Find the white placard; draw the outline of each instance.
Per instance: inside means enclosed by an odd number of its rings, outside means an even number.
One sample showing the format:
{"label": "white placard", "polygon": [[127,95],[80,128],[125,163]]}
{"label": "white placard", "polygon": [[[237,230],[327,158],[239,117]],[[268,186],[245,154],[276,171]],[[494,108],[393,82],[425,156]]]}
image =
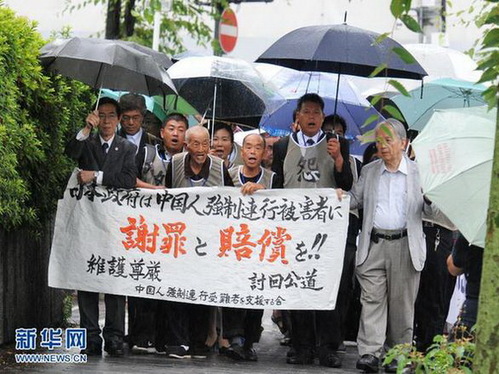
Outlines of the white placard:
{"label": "white placard", "polygon": [[349,197],[339,202],[333,189],[308,189],[262,190],[251,196],[243,196],[237,187],[198,187],[182,189],[156,190],[137,189],[129,190],[89,186],[79,186],[74,173],[69,182],[63,199],[59,201],[49,269],[49,287],[73,289],[218,306],[263,309],[334,309],[342,270],[348,222]]}

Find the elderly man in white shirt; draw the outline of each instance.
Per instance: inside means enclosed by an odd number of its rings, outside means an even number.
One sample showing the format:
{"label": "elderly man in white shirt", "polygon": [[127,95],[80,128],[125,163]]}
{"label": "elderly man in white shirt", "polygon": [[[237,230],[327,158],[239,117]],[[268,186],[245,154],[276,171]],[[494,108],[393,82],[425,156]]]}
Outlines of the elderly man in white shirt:
{"label": "elderly man in white shirt", "polygon": [[[398,344],[412,342],[413,334],[414,306],[417,294],[420,276],[426,257],[425,241],[422,229],[422,218],[423,210],[428,214],[432,213],[431,203],[423,198],[417,165],[406,157],[404,150],[407,144],[405,128],[398,120],[388,119],[375,128],[376,140],[380,159],[365,166],[362,170],[360,178],[349,193],[351,197],[351,209],[363,208],[364,212],[356,263],[356,274],[361,287],[362,313],[357,341],[360,358],[357,363],[357,369],[367,372],[378,372],[381,357],[386,349]],[[386,372],[396,372],[396,361],[384,367]]]}

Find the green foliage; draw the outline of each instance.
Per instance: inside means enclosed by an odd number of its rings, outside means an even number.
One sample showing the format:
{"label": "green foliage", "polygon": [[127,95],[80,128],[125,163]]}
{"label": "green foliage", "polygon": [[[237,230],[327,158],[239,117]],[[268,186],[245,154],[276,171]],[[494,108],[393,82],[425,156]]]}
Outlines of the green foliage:
{"label": "green foliage", "polygon": [[72,165],[63,153],[69,131],[75,123],[82,121],[83,110],[88,104],[90,91],[80,84],[67,82],[61,78],[50,78],[44,74],[38,60],[38,51],[45,42],[34,29],[35,25],[25,18],[15,16],[14,12],[7,8],[0,6],[0,84],[2,88],[0,95],[0,163],[2,167],[0,173],[0,225],[7,230],[27,223],[37,229],[44,220],[52,215],[65,184]]}
{"label": "green foliage", "polygon": [[[210,6],[205,6],[196,1],[188,0],[171,0],[171,9],[163,9],[162,1],[158,0],[136,0],[135,6],[132,12],[135,22],[134,32],[132,36],[128,37],[120,36],[120,38],[136,42],[148,46],[152,45],[152,41],[155,12],[160,12],[161,16],[160,39],[160,50],[170,56],[176,54],[185,50],[181,35],[186,32],[191,37],[200,45],[205,46],[212,41],[213,37],[212,26],[205,23],[205,19],[215,19],[218,13],[215,8]],[[101,4],[107,7],[108,1],[116,1],[114,0],[82,0],[75,2],[67,1],[66,11],[75,12],[86,7]],[[121,29],[125,29],[125,7],[128,1],[121,1],[121,12],[122,16]],[[226,0],[220,0],[221,7],[228,4]]]}
{"label": "green foliage", "polygon": [[419,374],[426,373],[471,373],[472,359],[475,349],[475,345],[470,338],[465,338],[457,339],[449,343],[446,336],[438,335],[434,337],[434,342],[425,353],[418,352],[415,347],[409,344],[404,344],[398,345],[387,352],[383,364],[388,364],[397,359],[398,367],[398,372],[402,372],[407,367],[411,368],[411,373]]}

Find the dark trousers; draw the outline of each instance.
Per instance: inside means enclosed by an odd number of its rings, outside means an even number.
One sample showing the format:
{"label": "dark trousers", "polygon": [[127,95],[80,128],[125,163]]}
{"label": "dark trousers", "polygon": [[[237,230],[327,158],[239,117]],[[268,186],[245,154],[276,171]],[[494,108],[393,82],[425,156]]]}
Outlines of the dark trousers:
{"label": "dark trousers", "polygon": [[161,346],[168,345],[173,346],[182,345],[198,347],[204,347],[206,340],[209,326],[210,306],[166,301],[160,301],[157,310],[156,323],[157,329],[156,342],[156,346]]}
{"label": "dark trousers", "polygon": [[416,346],[419,351],[425,351],[432,343],[435,335],[443,334],[446,318],[448,314],[450,301],[455,285],[455,277],[449,274],[446,263],[447,257],[451,254],[453,243],[453,232],[441,226],[424,222],[424,232],[426,236],[427,256],[424,268],[421,274],[419,290],[415,306],[415,324],[414,333],[416,342]]}
{"label": "dark trousers", "polygon": [[336,351],[344,339],[346,331],[345,324],[349,304],[352,297],[353,289],[353,277],[356,247],[347,244],[345,252],[343,267],[335,310],[323,310],[319,311],[303,310],[295,310],[291,311],[292,328],[292,343],[294,348],[298,351],[308,350],[312,349],[317,345],[324,348],[329,351]]}
{"label": "dark trousers", "polygon": [[159,300],[132,297],[128,297],[129,325],[129,344],[131,348],[134,345],[143,346],[147,346],[147,342],[155,343],[156,327],[156,313],[158,301]]}
{"label": "dark trousers", "polygon": [[259,342],[262,331],[261,323],[263,314],[263,310],[232,308],[222,308],[222,314],[223,336],[226,339],[230,339],[239,336],[245,338],[245,345],[250,346],[254,343]]}
{"label": "dark trousers", "polygon": [[457,320],[449,336],[449,341],[454,341],[458,339],[463,339],[465,338],[473,340],[475,339],[475,331],[472,330],[476,323],[478,311],[478,306],[479,300],[476,298],[466,297],[460,312]]}
{"label": "dark trousers", "polygon": [[[99,326],[99,294],[94,292],[78,291],[78,303],[80,315],[80,327],[87,329],[87,340],[88,344],[102,345],[102,339],[100,336],[101,330]],[[114,342],[123,343],[125,319],[125,297],[117,295],[105,294],[105,325],[103,331],[103,336],[106,343]]]}

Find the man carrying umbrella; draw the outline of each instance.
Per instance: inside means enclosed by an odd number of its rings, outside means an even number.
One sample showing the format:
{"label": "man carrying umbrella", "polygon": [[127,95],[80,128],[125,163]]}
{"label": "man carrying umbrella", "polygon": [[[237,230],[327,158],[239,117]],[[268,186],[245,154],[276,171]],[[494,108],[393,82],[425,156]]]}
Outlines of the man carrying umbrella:
{"label": "man carrying umbrella", "polygon": [[[86,125],[67,145],[66,152],[70,157],[78,161],[79,171],[77,177],[79,184],[95,183],[110,187],[127,188],[133,188],[136,182],[137,172],[135,161],[136,146],[115,134],[121,115],[119,104],[113,99],[103,97],[99,101],[97,110],[89,114],[86,119]],[[105,344],[105,351],[112,356],[123,356],[123,342],[125,319],[125,296],[105,294],[106,318],[103,333]],[[80,313],[80,327],[87,329],[87,348],[83,351],[88,355],[102,355],[102,342],[98,311],[99,297],[98,293],[82,291],[78,291],[78,302]],[[94,128],[98,128],[98,133],[90,134]],[[92,238],[88,238],[90,245]]]}
{"label": "man carrying umbrella", "polygon": [[[349,160],[348,144],[345,139],[334,137],[328,137],[321,129],[324,119],[324,102],[320,96],[311,92],[302,96],[298,101],[296,119],[300,126],[299,131],[278,141],[274,146],[274,155],[272,169],[276,174],[278,186],[285,188],[341,188],[347,190],[351,188],[353,181]],[[319,344],[319,361],[321,365],[331,367],[340,367],[342,363],[337,351],[342,339],[340,334],[341,316],[337,310],[327,311],[318,311],[302,310],[291,312],[292,326],[292,342],[295,354],[288,358],[287,362],[291,364],[309,364],[313,363],[316,340]],[[317,337],[313,332],[317,330]]]}

